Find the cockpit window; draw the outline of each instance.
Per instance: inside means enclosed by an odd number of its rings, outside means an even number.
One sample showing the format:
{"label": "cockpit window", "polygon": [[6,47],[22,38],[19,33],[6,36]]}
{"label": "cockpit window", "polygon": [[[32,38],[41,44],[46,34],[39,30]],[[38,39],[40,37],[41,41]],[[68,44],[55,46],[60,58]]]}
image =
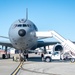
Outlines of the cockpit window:
{"label": "cockpit window", "polygon": [[34,25],[33,25],[35,30],[38,31],[37,27]]}
{"label": "cockpit window", "polygon": [[23,26],[20,24],[16,26],[21,27]]}
{"label": "cockpit window", "polygon": [[23,27],[27,27],[27,25],[25,24],[23,24]]}
{"label": "cockpit window", "polygon": [[27,24],[20,24],[16,25],[16,27],[31,27],[31,25]]}

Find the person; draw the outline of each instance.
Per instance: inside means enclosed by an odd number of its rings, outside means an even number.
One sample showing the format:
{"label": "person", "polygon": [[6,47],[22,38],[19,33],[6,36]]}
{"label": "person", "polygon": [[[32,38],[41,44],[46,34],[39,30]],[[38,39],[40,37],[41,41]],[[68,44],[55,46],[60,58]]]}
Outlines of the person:
{"label": "person", "polygon": [[24,62],[25,60],[26,62],[28,57],[26,52],[23,53],[24,58]]}
{"label": "person", "polygon": [[22,62],[24,57],[22,56],[24,55],[20,54],[19,55],[20,59],[19,57],[20,62]]}
{"label": "person", "polygon": [[44,53],[41,54],[42,61],[44,61]]}

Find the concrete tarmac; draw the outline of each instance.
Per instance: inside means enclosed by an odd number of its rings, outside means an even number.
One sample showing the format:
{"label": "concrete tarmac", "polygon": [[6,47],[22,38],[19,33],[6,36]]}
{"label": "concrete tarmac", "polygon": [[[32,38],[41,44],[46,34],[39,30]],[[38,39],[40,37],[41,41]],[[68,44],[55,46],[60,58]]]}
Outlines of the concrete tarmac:
{"label": "concrete tarmac", "polygon": [[[36,54],[38,55],[31,53],[33,54],[29,54],[29,58],[28,61],[23,63],[22,67],[19,71],[17,75],[75,75],[75,63],[71,63],[70,61],[53,61],[48,63],[46,62],[42,62],[41,57],[40,59],[40,55]],[[12,59],[0,59],[0,75],[11,75],[12,72],[16,69],[19,64],[19,62],[12,61]]]}
{"label": "concrete tarmac", "polygon": [[24,63],[22,67],[18,73],[18,75],[75,75],[75,63],[71,63],[70,61],[53,61],[48,63],[46,62],[42,62],[40,56],[41,55],[30,54],[30,57],[28,61]]}
{"label": "concrete tarmac", "polygon": [[19,62],[16,62],[11,59],[1,59],[0,57],[0,75],[11,75],[11,74],[16,68],[19,64]]}

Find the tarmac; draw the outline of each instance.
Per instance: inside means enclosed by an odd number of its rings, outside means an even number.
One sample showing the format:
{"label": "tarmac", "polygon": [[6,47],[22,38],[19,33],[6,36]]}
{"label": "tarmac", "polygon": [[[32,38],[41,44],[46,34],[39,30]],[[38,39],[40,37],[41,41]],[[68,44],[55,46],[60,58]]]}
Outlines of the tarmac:
{"label": "tarmac", "polygon": [[61,61],[63,60],[60,61],[56,60],[57,61],[48,62],[50,63],[46,62],[42,62],[41,57],[40,59],[40,55],[30,54],[30,56],[29,60],[22,65],[22,67],[18,73],[18,75],[75,75],[75,63],[71,63],[69,60],[65,61]]}
{"label": "tarmac", "polygon": [[[42,62],[41,57],[40,59],[40,55],[36,54],[32,54],[34,53],[30,54],[29,53],[29,57],[28,61],[24,62],[22,66],[18,72],[17,75],[75,75],[75,63],[71,63],[70,61],[53,61],[48,63],[46,62]],[[11,61],[13,60],[11,59],[0,59],[0,75],[11,75],[12,72],[16,69],[20,62]]]}
{"label": "tarmac", "polygon": [[2,59],[0,54],[0,75],[11,75],[12,73],[16,68],[19,64],[21,62],[16,62],[11,59]]}

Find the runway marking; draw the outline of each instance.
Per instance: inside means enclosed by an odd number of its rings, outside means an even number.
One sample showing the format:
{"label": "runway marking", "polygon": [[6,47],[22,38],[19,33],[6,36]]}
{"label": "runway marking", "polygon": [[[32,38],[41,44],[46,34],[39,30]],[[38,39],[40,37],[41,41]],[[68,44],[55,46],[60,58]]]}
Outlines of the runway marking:
{"label": "runway marking", "polygon": [[17,68],[13,71],[11,75],[16,75],[21,68],[24,62],[20,62],[20,63]]}

